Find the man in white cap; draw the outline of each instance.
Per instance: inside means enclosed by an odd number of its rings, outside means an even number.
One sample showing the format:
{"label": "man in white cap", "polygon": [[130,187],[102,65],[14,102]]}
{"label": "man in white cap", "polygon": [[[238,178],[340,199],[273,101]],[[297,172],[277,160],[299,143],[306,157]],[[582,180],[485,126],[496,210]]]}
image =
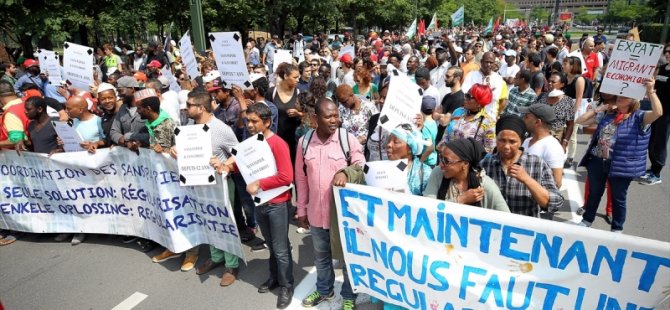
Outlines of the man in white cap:
{"label": "man in white cap", "polygon": [[520,67],[516,63],[516,57],[517,55],[515,51],[510,49],[510,50],[505,51],[504,56],[505,54],[505,63],[501,65],[501,66],[498,72],[503,79],[507,84],[510,89],[513,84],[513,80],[516,75],[520,70]]}

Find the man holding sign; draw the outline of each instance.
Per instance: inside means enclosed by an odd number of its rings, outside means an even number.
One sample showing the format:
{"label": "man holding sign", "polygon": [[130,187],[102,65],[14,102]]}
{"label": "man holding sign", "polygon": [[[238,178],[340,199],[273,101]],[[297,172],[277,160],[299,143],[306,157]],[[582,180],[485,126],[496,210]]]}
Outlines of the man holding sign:
{"label": "man holding sign", "polygon": [[[289,203],[291,199],[291,191],[286,191],[255,208],[255,216],[270,251],[270,278],[258,288],[258,293],[266,293],[278,287],[281,288],[276,305],[277,309],[285,309],[290,305],[293,295],[293,263],[288,236]],[[255,196],[261,191],[267,191],[277,188],[290,185],[293,180],[293,174],[288,144],[270,130],[272,114],[268,106],[260,102],[255,102],[246,108],[247,128],[252,135],[261,134],[268,143],[276,164],[276,175],[260,179],[247,185],[247,190],[250,195]],[[212,164],[219,172],[223,171],[230,172],[236,169],[234,162],[230,160],[225,163],[213,159]]]}

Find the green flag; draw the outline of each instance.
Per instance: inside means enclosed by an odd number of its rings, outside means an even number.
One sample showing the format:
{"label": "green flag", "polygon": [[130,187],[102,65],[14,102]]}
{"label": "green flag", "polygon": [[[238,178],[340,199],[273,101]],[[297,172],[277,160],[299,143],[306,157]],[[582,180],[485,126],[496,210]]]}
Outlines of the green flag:
{"label": "green flag", "polygon": [[451,15],[452,23],[452,25],[453,27],[462,25],[464,22],[464,6],[461,6],[455,13]]}
{"label": "green flag", "polygon": [[486,34],[492,33],[493,29],[493,20],[494,19],[490,18],[488,25],[485,29],[483,33],[483,35],[488,35]]}
{"label": "green flag", "polygon": [[408,39],[412,39],[416,34],[416,24],[417,20],[415,19],[411,25],[408,28],[405,35]]}
{"label": "green flag", "polygon": [[426,29],[427,31],[431,30],[432,31],[437,31],[437,21],[436,14],[435,12],[429,24]]}

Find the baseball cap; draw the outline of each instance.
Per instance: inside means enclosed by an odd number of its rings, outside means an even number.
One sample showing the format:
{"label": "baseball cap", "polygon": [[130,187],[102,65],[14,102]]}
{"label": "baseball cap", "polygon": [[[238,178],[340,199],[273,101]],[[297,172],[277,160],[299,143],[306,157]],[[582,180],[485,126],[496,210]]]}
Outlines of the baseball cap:
{"label": "baseball cap", "polygon": [[157,60],[153,60],[147,64],[147,67],[151,67],[160,68],[162,67],[160,62]]}
{"label": "baseball cap", "polygon": [[206,83],[212,82],[214,79],[219,78],[220,78],[220,73],[216,70],[214,70],[209,72],[203,76],[203,82]]}
{"label": "baseball cap", "polygon": [[134,77],[126,76],[122,76],[124,77],[119,78],[117,82],[117,87],[120,88],[139,88],[139,85],[137,81]]}
{"label": "baseball cap", "polygon": [[435,98],[431,96],[423,96],[422,101],[421,108],[421,112],[424,114],[431,114],[435,109],[437,104]]}
{"label": "baseball cap", "polygon": [[505,56],[511,56],[516,57],[517,55],[515,51],[513,50],[506,50],[504,53]]}
{"label": "baseball cap", "polygon": [[145,82],[148,80],[148,79],[145,73],[141,72],[136,72],[133,76],[133,77],[135,80],[139,80]]}
{"label": "baseball cap", "polygon": [[24,68],[29,68],[33,66],[39,66],[39,62],[33,59],[26,59],[23,63]]}
{"label": "baseball cap", "polygon": [[117,95],[117,91],[115,87],[111,84],[107,83],[101,83],[98,87],[97,91],[98,95],[103,92],[109,90],[113,90],[113,91],[116,97]]}
{"label": "baseball cap", "polygon": [[345,54],[340,57],[340,61],[344,63],[352,63],[353,60],[352,59],[351,55],[347,54]]}
{"label": "baseball cap", "polygon": [[168,79],[164,76],[159,76],[158,79],[159,80],[161,84],[163,89],[168,88],[170,84]]}
{"label": "baseball cap", "polygon": [[266,76],[262,75],[264,74],[253,73],[249,75],[249,80],[252,84],[253,83],[259,79]]}
{"label": "baseball cap", "polygon": [[222,79],[219,77],[216,78],[210,81],[212,84],[212,86],[208,88],[207,89],[208,92],[213,92],[224,88]]}
{"label": "baseball cap", "polygon": [[463,53],[463,49],[459,46],[455,46],[454,48],[455,52],[459,53]]}
{"label": "baseball cap", "polygon": [[528,107],[519,107],[518,109],[521,114],[531,113],[545,123],[549,124],[553,123],[556,119],[555,113],[552,107],[546,104],[533,104]]}

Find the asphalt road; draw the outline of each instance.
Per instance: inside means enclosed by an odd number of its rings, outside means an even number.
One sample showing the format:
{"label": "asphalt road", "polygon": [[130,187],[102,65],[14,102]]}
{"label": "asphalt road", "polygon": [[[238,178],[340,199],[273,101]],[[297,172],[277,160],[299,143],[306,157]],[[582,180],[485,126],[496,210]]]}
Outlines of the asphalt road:
{"label": "asphalt road", "polygon": [[[77,246],[53,242],[53,235],[29,234],[14,244],[0,248],[0,299],[7,309],[115,309],[168,309],[274,309],[276,301],[275,293],[257,294],[256,287],[266,280],[268,251],[253,253],[245,246],[248,262],[241,267],[240,279],[230,287],[224,288],[219,286],[222,268],[216,269],[207,275],[199,276],[193,272],[180,272],[180,259],[175,259],[159,264],[151,262],[151,256],[160,253],[160,248],[144,254],[134,245],[121,244],[121,236],[101,235],[90,235],[83,244]],[[631,184],[628,200],[628,213],[625,228],[626,234],[670,242],[670,172],[665,168],[662,177],[666,182],[653,186]],[[314,282],[312,245],[310,235],[298,235],[292,225],[290,238],[294,247],[293,256],[295,264],[296,296],[290,309],[300,309],[300,299],[313,290]],[[573,211],[582,204],[581,200],[585,171],[580,168],[566,177],[575,179],[572,183],[566,179],[563,192],[568,196],[568,201],[555,217],[557,221],[579,221]],[[604,200],[593,228],[610,230],[604,219]],[[321,306],[317,309],[340,309],[338,298]],[[378,309],[361,296],[359,309]],[[208,248],[203,246],[200,250],[199,262],[203,263],[209,255]],[[658,309],[670,309],[670,302],[666,302]],[[582,154],[585,142],[581,143],[578,154]],[[586,137],[580,135],[580,141],[586,141]]]}

